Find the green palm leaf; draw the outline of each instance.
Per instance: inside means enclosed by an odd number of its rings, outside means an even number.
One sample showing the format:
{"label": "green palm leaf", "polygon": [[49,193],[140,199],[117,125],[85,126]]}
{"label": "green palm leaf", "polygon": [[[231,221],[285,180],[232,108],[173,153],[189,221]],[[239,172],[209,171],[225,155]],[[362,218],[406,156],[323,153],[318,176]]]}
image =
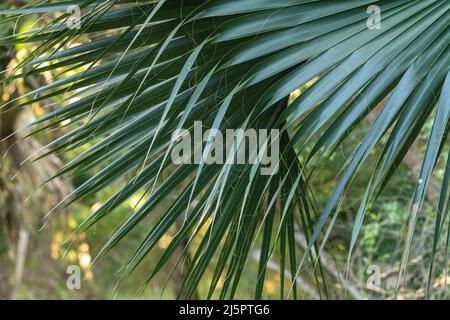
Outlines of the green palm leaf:
{"label": "green palm leaf", "polygon": [[[179,221],[181,226],[149,277],[149,282],[187,240],[192,254],[179,297],[191,297],[208,267],[214,270],[208,297],[233,298],[255,242],[261,240],[258,277],[255,281],[256,297],[261,298],[267,265],[272,256],[280,257],[282,285],[285,277],[284,268],[290,270],[290,285],[285,289],[297,299],[296,280],[308,260],[317,265],[312,271],[316,279],[322,278],[319,252],[325,247],[347,189],[372,150],[386,140],[354,222],[348,260],[358,238],[366,212],[388,181],[432,113],[436,114],[413,204],[406,234],[402,267],[406,268],[410,245],[428,182],[446,141],[449,127],[450,27],[450,4],[448,0],[336,1],[289,0],[146,1],[106,0],[48,2],[0,12],[2,19],[14,19],[21,15],[54,13],[57,17],[46,26],[2,39],[0,43],[6,45],[21,43],[39,44],[33,54],[23,60],[10,80],[56,70],[63,71],[55,81],[28,94],[28,100],[17,107],[59,96],[66,98],[66,103],[30,124],[36,131],[49,129],[71,120],[71,130],[48,145],[37,158],[53,152],[80,151],[57,175],[68,174],[75,176],[93,169],[97,172],[54,209],[66,207],[79,199],[99,192],[107,186],[120,184],[118,191],[80,226],[80,232],[89,228],[139,191],[145,191],[142,205],[129,216],[102,249],[99,256],[109,251],[172,193],[182,189],[178,197],[150,230],[124,269],[124,276],[136,268],[166,232]],[[275,176],[259,176],[260,163],[245,165],[173,165],[168,157],[173,147],[172,132],[181,128],[193,129],[195,120],[212,129],[281,129],[280,166]],[[388,98],[366,136],[348,160],[325,208],[317,211],[308,184],[312,172],[339,147],[365,116]],[[434,253],[448,212],[449,203],[447,169],[436,221]],[[69,16],[65,11],[71,4],[82,8],[81,29],[69,29],[65,22]],[[369,28],[367,8],[376,4],[381,10],[381,28]],[[308,240],[306,250],[300,253],[295,246],[294,223],[299,225]],[[306,90],[288,106],[288,99],[292,92],[308,83]],[[204,146],[207,153],[216,137],[212,130]],[[194,248],[192,241],[199,236],[200,244]],[[217,285],[220,278],[225,279],[221,290]],[[286,298],[283,287],[280,296]]]}

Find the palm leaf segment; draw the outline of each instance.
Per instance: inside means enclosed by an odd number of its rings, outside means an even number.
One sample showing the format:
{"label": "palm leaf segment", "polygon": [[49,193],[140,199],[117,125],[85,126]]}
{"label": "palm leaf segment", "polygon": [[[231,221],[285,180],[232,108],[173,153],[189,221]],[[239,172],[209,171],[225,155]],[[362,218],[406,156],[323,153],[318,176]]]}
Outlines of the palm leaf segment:
{"label": "palm leaf segment", "polygon": [[[182,224],[150,276],[149,281],[172,256],[177,248],[192,241],[201,230],[206,230],[198,246],[194,249],[180,295],[190,297],[207,270],[213,270],[209,296],[215,292],[220,279],[226,279],[218,294],[222,298],[233,298],[256,239],[261,239],[260,262],[256,283],[256,297],[261,297],[267,263],[273,257],[279,257],[282,267],[291,270],[291,293],[297,297],[295,282],[308,257],[312,259],[324,245],[338,213],[339,204],[358,169],[383,137],[387,139],[355,219],[349,257],[357,239],[366,211],[390,177],[431,114],[435,112],[434,124],[414,198],[408,227],[403,265],[407,262],[410,243],[428,181],[446,140],[450,114],[450,2],[446,0],[339,1],[285,0],[167,1],[88,0],[41,4],[2,13],[16,16],[36,13],[47,14],[76,5],[83,9],[81,29],[70,29],[65,25],[68,14],[62,14],[48,26],[3,39],[2,43],[39,43],[39,47],[20,64],[29,68],[25,74],[17,73],[11,78],[64,69],[59,79],[29,94],[28,104],[63,95],[73,99],[34,122],[40,130],[57,126],[70,120],[78,126],[48,145],[47,152],[61,152],[88,146],[58,173],[75,175],[97,168],[96,174],[73,192],[59,207],[67,206],[80,198],[95,193],[125,177],[132,178],[82,224],[81,232],[109,215],[118,206],[138,191],[146,190],[141,206],[132,213],[104,247],[101,253],[109,251],[171,193],[181,189],[180,196],[158,220],[131,258],[125,273],[131,272],[177,222]],[[259,164],[234,166],[200,165],[173,166],[169,158],[172,131],[181,128],[192,128],[195,120],[210,128],[252,128],[281,129],[281,159],[278,173],[273,176],[258,175]],[[325,208],[316,210],[303,168],[330,156],[367,114],[383,101],[382,109],[366,136],[349,159]],[[435,249],[448,211],[450,157],[448,162],[436,224]],[[301,256],[296,249],[294,224],[300,225],[308,240],[307,250]],[[381,28],[369,28],[367,8],[377,4],[381,13]],[[307,83],[306,90],[287,107],[287,102],[291,93]],[[70,75],[65,73],[81,67],[83,71]],[[206,150],[215,137],[212,133],[205,145]],[[88,34],[93,41],[79,43]],[[313,272],[320,276],[320,262]],[[162,173],[166,176],[162,183],[157,183]]]}

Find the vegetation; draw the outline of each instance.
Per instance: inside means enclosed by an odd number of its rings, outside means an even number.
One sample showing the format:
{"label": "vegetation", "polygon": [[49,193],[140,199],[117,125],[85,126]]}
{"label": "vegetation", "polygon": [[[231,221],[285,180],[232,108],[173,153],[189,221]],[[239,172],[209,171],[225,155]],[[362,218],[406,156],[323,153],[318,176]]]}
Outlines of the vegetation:
{"label": "vegetation", "polygon": [[[37,137],[46,147],[37,147],[18,162],[17,170],[24,163],[48,163],[49,156],[62,158],[64,166],[45,171],[50,183],[68,188],[45,210],[44,224],[49,223],[56,248],[66,239],[79,249],[66,263],[81,262],[79,255],[96,252],[95,264],[109,275],[96,282],[98,287],[112,290],[117,280],[125,291],[150,286],[151,297],[171,279],[172,290],[168,297],[189,298],[448,298],[447,282],[450,158],[448,139],[450,112],[450,4],[448,0],[334,1],[289,0],[158,0],[85,0],[77,1],[34,1],[26,5],[13,1],[0,14],[2,26],[8,26],[9,34],[3,34],[0,43],[6,52],[17,51],[2,64],[4,91],[21,82],[24,90],[4,98],[3,115],[26,108],[38,117],[26,125],[26,142]],[[275,175],[260,175],[261,163],[232,165],[174,164],[170,157],[174,144],[172,135],[178,128],[193,131],[196,120],[209,129],[279,129],[280,133],[280,163]],[[366,286],[367,270],[381,270],[381,284]],[[379,27],[370,26],[370,5],[380,9]],[[217,131],[211,130],[202,148],[209,154],[217,136]],[[16,135],[14,127],[2,132],[3,142]],[[83,268],[87,279],[92,272],[90,256]],[[67,220],[54,222],[61,212],[68,212]],[[113,280],[113,267],[122,266],[118,278]],[[60,249],[56,249],[54,258],[60,258]]]}

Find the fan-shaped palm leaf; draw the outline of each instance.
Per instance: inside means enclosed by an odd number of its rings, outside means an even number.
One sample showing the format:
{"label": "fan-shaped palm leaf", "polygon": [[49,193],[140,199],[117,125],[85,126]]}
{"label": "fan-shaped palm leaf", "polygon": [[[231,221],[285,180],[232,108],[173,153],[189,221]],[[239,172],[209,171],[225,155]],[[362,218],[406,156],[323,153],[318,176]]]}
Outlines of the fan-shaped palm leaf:
{"label": "fan-shaped palm leaf", "polygon": [[[66,24],[69,14],[61,14],[47,26],[3,39],[2,44],[39,43],[35,52],[21,62],[27,72],[16,72],[12,79],[53,70],[63,70],[59,79],[29,94],[27,104],[57,96],[70,97],[65,105],[50,112],[33,123],[40,130],[71,121],[77,126],[47,146],[40,156],[53,152],[64,152],[91,144],[59,172],[76,175],[97,167],[98,172],[70,195],[59,207],[66,206],[83,197],[93,194],[127,176],[131,179],[81,225],[83,231],[107,216],[119,205],[141,189],[146,191],[143,204],[130,215],[104,247],[101,254],[111,249],[176,189],[182,187],[183,191],[149,232],[126,266],[125,274],[133,270],[166,232],[179,220],[183,224],[150,275],[149,281],[185,241],[191,242],[201,230],[206,230],[189,264],[180,296],[190,297],[209,266],[215,269],[210,292],[211,297],[221,277],[225,279],[219,297],[233,298],[255,239],[262,239],[255,297],[261,297],[267,263],[275,252],[279,253],[283,268],[286,255],[292,279],[296,279],[308,257],[313,259],[324,246],[338,214],[338,208],[347,188],[373,149],[387,138],[356,217],[352,234],[349,257],[356,242],[368,207],[383,188],[432,113],[436,110],[434,125],[413,201],[402,262],[406,266],[411,241],[428,182],[447,137],[450,113],[450,4],[448,0],[336,1],[291,0],[142,1],[114,0],[104,1],[86,0],[39,4],[0,13],[14,20],[18,15],[55,13],[76,5],[83,9],[80,29],[70,29]],[[281,157],[278,173],[272,176],[259,175],[260,165],[173,165],[167,156],[173,146],[171,135],[178,128],[192,128],[196,120],[213,129],[281,129]],[[316,212],[308,186],[309,168],[334,153],[359,122],[384,99],[388,98],[372,127],[349,159],[325,208]],[[450,162],[449,156],[436,225],[435,249],[449,208],[448,182]],[[300,224],[307,238],[307,250],[300,255],[294,244],[294,223]],[[368,8],[374,4],[381,10],[381,24],[374,28],[368,24]],[[288,106],[289,94],[306,84],[308,89]],[[216,135],[212,130],[204,149],[208,150]],[[75,74],[68,71],[85,68]],[[87,34],[91,42],[82,41]],[[159,183],[163,171],[166,179]]]}

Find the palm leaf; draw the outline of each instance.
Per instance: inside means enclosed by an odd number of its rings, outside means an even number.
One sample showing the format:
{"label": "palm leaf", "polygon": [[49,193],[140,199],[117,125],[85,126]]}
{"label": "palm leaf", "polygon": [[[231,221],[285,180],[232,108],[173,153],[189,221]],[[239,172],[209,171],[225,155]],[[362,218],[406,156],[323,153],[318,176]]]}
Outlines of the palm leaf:
{"label": "palm leaf", "polygon": [[[397,168],[399,163],[434,111],[436,115],[412,207],[401,266],[406,267],[410,245],[428,181],[446,140],[449,127],[450,4],[447,0],[337,1],[290,0],[142,1],[110,0],[106,1],[86,0],[38,4],[0,12],[10,20],[22,15],[54,13],[57,17],[46,26],[2,39],[0,44],[9,45],[20,43],[39,44],[35,52],[21,62],[11,80],[58,69],[61,73],[53,82],[28,94],[29,99],[17,107],[59,96],[65,97],[66,103],[31,124],[36,133],[72,121],[71,130],[48,145],[35,159],[53,152],[81,151],[56,176],[64,174],[78,175],[94,169],[96,173],[54,209],[61,208],[112,185],[120,185],[116,193],[79,227],[82,232],[109,215],[118,206],[140,190],[145,192],[142,206],[129,216],[100,252],[100,256],[110,250],[160,205],[171,193],[184,190],[151,229],[126,266],[124,276],[136,268],[164,234],[180,220],[181,227],[149,277],[149,282],[185,241],[191,242],[203,228],[207,230],[198,247],[193,250],[179,297],[191,297],[208,268],[214,269],[209,298],[216,292],[219,279],[225,279],[218,297],[234,298],[248,257],[258,239],[262,239],[256,291],[256,298],[262,297],[267,263],[272,256],[280,256],[282,268],[291,271],[291,282],[286,289],[296,297],[296,279],[309,259],[314,263],[330,235],[346,190],[367,158],[371,151],[387,138],[354,222],[348,261],[359,235],[366,212]],[[274,176],[261,176],[257,172],[261,164],[232,166],[184,165],[177,168],[167,159],[173,146],[172,133],[181,128],[193,129],[195,120],[212,129],[281,129],[280,171]],[[310,174],[339,147],[371,110],[388,98],[381,112],[362,142],[348,160],[325,208],[316,213],[308,186]],[[436,225],[434,252],[448,211],[448,179],[444,180]],[[64,24],[68,16],[64,9],[77,4],[83,13],[80,29],[70,29]],[[382,15],[381,29],[367,28],[367,7],[378,5]],[[301,256],[295,246],[294,224],[299,224],[309,242]],[[306,83],[308,88],[288,106],[288,96]],[[204,145],[207,153],[216,137],[212,132]],[[320,268],[313,270],[316,278],[321,275]],[[80,70],[76,74],[66,75],[66,71]],[[167,176],[162,182],[158,178],[163,173]],[[130,176],[128,183],[120,182]]]}

